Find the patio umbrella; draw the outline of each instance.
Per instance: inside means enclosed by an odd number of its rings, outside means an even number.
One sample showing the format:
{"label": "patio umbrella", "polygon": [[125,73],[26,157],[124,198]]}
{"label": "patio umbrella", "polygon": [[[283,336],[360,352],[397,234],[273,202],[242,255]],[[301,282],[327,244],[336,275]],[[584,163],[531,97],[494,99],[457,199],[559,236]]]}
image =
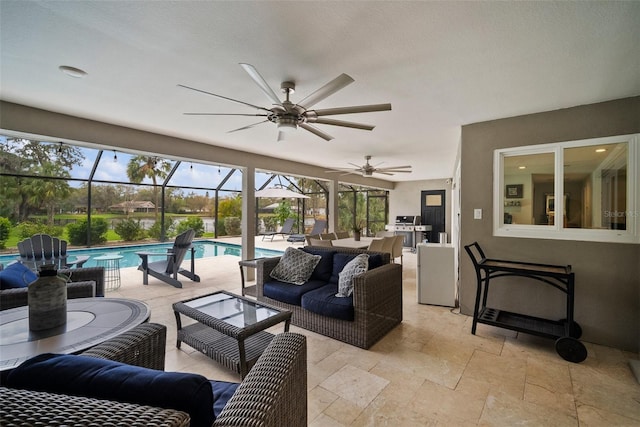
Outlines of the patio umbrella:
{"label": "patio umbrella", "polygon": [[277,187],[273,188],[266,188],[255,192],[255,196],[259,198],[288,198],[309,199],[310,197],[303,194],[292,191],[285,188],[280,188]]}

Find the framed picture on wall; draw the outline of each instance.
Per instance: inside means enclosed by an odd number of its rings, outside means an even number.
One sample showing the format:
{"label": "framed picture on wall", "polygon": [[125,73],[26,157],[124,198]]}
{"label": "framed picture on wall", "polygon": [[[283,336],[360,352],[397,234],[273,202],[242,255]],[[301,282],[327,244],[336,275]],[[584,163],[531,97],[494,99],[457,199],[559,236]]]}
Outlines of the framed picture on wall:
{"label": "framed picture on wall", "polygon": [[508,198],[522,198],[523,196],[523,184],[514,184],[510,185],[506,185],[505,193],[505,197]]}

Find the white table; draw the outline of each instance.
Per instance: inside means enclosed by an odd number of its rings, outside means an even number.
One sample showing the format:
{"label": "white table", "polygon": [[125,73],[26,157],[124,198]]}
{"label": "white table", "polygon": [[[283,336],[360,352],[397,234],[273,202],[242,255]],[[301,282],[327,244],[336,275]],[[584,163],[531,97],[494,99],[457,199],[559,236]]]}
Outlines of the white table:
{"label": "white table", "polygon": [[96,257],[95,258],[96,264],[104,267],[104,271],[105,291],[115,290],[120,288],[121,283],[119,261],[124,256],[117,254],[108,254]]}
{"label": "white table", "polygon": [[336,239],[332,240],[332,245],[335,247],[340,247],[360,249],[366,249],[370,246],[368,245],[375,239],[370,237],[361,237],[359,241],[356,241],[354,238],[350,237],[348,238]]}

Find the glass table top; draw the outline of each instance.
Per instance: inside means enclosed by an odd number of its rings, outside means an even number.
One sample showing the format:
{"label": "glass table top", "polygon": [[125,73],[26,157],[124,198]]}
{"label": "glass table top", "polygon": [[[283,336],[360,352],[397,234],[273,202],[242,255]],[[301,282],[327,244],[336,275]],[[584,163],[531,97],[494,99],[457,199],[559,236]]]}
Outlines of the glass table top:
{"label": "glass table top", "polygon": [[252,325],[269,318],[280,313],[280,311],[262,305],[256,302],[222,292],[212,294],[183,303],[187,306],[234,326],[241,328]]}

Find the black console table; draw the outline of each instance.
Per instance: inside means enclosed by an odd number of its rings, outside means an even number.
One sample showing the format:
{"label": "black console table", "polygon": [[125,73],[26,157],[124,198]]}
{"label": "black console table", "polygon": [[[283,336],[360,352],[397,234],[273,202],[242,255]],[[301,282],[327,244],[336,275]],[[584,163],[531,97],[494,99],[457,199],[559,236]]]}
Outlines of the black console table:
{"label": "black console table", "polygon": [[[559,355],[566,360],[576,363],[584,361],[587,356],[587,351],[584,345],[578,340],[582,333],[580,326],[573,320],[574,304],[574,292],[575,276],[570,266],[540,264],[516,261],[490,259],[486,258],[478,243],[476,242],[464,247],[476,268],[477,288],[472,328],[472,334],[476,334],[476,328],[478,323],[486,324],[549,338],[556,339],[555,347]],[[566,318],[558,320],[552,320],[501,310],[487,306],[487,298],[490,288],[490,279],[510,276],[526,277],[551,286],[561,291],[566,297]]]}

